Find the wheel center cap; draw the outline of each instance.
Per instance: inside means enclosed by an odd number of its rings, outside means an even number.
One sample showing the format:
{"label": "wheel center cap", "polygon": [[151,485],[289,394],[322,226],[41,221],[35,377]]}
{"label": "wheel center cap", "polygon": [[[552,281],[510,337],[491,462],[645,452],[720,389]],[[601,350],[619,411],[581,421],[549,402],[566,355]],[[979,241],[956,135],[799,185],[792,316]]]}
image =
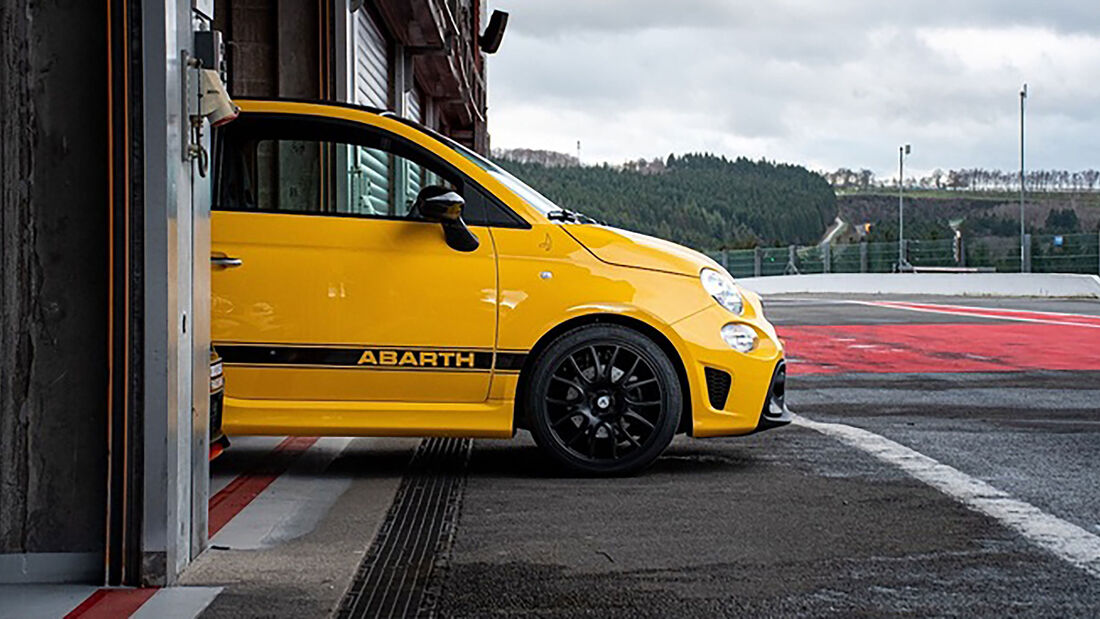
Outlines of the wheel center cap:
{"label": "wheel center cap", "polygon": [[601,409],[607,409],[611,404],[611,397],[608,395],[602,395],[596,398],[596,406]]}

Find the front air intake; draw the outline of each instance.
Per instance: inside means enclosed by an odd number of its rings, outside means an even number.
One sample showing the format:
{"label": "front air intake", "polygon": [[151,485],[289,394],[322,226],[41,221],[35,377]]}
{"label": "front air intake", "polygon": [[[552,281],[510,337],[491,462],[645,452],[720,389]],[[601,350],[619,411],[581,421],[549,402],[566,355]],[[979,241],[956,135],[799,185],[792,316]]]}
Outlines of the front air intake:
{"label": "front air intake", "polygon": [[730,374],[724,371],[708,367],[704,369],[709,402],[712,407],[716,409],[721,410],[725,407],[732,381]]}

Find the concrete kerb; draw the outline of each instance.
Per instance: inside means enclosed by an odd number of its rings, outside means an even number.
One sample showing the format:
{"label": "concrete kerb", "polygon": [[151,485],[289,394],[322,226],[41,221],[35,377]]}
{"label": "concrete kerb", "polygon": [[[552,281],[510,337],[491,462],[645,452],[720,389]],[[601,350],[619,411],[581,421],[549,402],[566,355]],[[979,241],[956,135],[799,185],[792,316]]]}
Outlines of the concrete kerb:
{"label": "concrete kerb", "polygon": [[740,279],[740,285],[761,295],[793,293],[881,294],[910,294],[919,295],[1039,297],[1060,298],[1100,298],[1100,276],[1083,274],[1000,273],[905,273],[901,274],[817,274],[777,276]]}

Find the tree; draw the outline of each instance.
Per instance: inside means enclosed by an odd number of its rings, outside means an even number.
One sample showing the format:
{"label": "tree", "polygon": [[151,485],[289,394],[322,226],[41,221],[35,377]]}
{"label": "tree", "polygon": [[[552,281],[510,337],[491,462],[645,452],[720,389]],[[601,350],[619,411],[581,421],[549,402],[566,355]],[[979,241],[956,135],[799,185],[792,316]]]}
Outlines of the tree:
{"label": "tree", "polygon": [[[815,243],[837,214],[836,195],[824,177],[799,166],[738,158],[734,160],[709,154],[668,155],[660,173],[651,173],[652,164],[641,165],[552,167],[528,161],[501,160],[501,164],[564,208],[579,211],[609,224],[665,238],[702,249],[718,249],[724,247],[749,247],[759,244]],[[841,170],[841,178],[853,185],[860,179],[855,172]]]}
{"label": "tree", "polygon": [[859,180],[860,188],[865,191],[871,188],[874,181],[874,172],[868,169],[862,169],[859,174]]}
{"label": "tree", "polygon": [[1078,217],[1074,209],[1070,208],[1064,209],[1051,209],[1048,213],[1044,225],[1045,230],[1049,232],[1066,233],[1071,233],[1079,231],[1079,222]]}

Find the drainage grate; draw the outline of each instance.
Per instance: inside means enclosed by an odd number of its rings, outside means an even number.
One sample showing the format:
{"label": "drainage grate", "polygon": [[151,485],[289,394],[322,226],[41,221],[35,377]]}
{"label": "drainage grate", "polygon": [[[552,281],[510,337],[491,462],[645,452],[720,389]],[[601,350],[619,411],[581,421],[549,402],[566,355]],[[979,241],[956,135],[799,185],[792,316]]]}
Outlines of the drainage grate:
{"label": "drainage grate", "polygon": [[460,511],[472,439],[432,438],[421,441],[376,538],[364,558],[337,614],[340,619],[375,617],[434,617],[442,577],[439,572],[445,568]]}

